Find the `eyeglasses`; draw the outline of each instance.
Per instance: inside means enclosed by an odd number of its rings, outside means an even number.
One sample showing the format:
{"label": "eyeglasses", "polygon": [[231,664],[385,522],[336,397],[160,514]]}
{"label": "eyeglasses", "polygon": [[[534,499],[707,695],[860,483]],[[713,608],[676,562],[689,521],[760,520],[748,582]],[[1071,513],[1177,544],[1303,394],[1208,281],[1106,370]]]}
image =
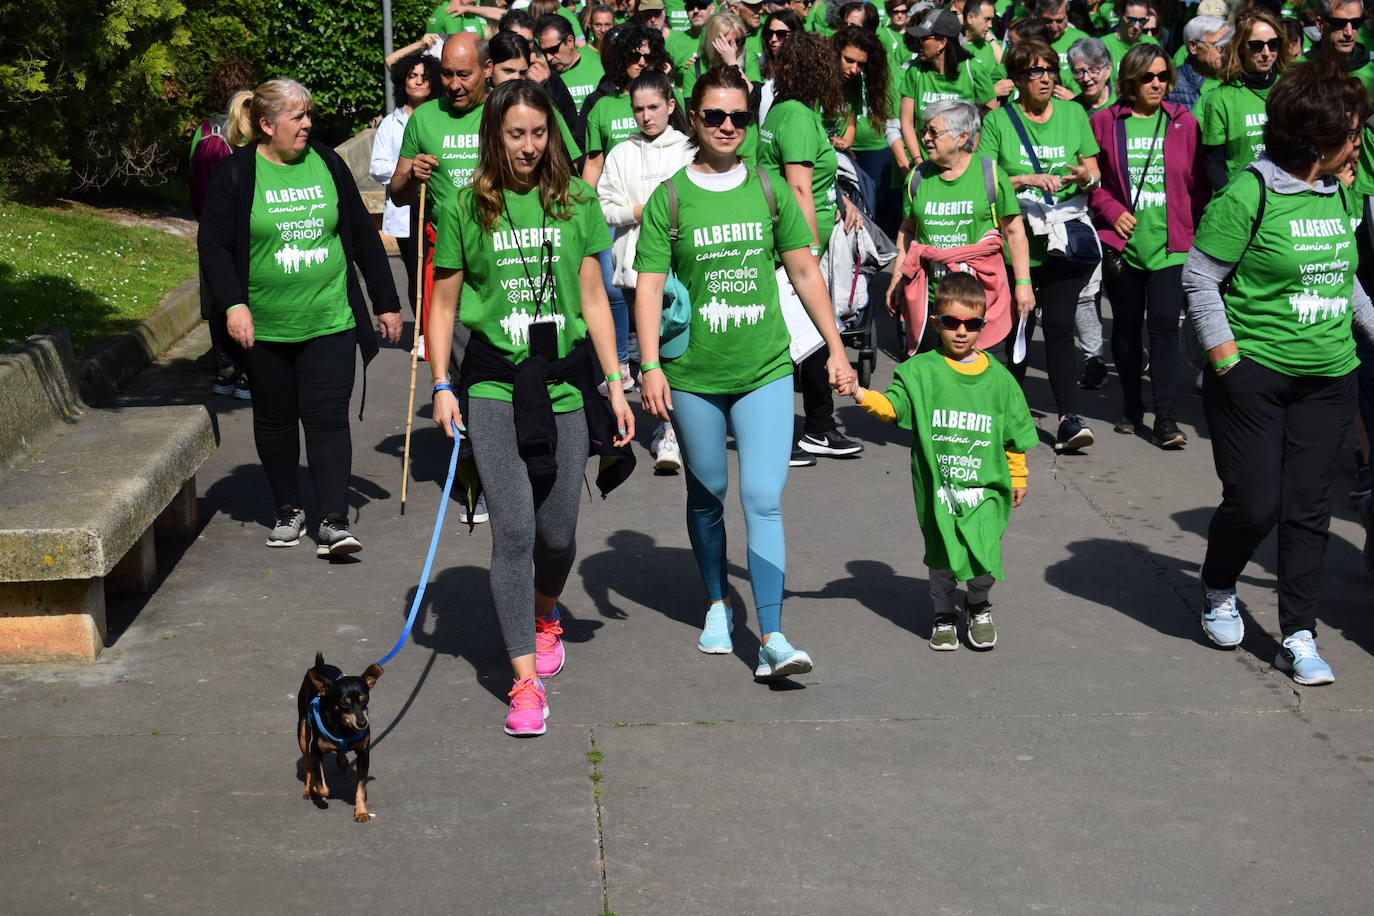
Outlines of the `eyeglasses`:
{"label": "eyeglasses", "polygon": [[928,126],[920,132],[920,137],[927,138],[931,140],[937,140],[941,135],[952,133],[949,129],[936,130]]}
{"label": "eyeglasses", "polygon": [[1146,24],[1148,20],[1147,17],[1123,17],[1123,21],[1129,24],[1132,24],[1143,28]]}
{"label": "eyeglasses", "polygon": [[1057,73],[1057,68],[1041,66],[1032,66],[1025,71],[1028,78],[1034,80],[1052,76]]}
{"label": "eyeglasses", "polygon": [[783,40],[786,36],[790,34],[791,30],[786,27],[781,29],[769,29],[765,30],[764,35],[766,40]]}
{"label": "eyeglasses", "polygon": [[1157,27],[1145,27],[1141,29],[1143,35],[1156,36],[1160,33],[1161,29]]}
{"label": "eyeglasses", "polygon": [[1160,84],[1167,85],[1169,81],[1167,71],[1161,72],[1148,71],[1140,75],[1139,80],[1142,87],[1153,82],[1159,82]]}
{"label": "eyeglasses", "polygon": [[930,316],[941,328],[951,331],[958,330],[961,325],[970,331],[977,332],[982,330],[986,323],[986,318],[980,317],[960,318],[956,316],[944,314]]}
{"label": "eyeglasses", "polygon": [[1362,23],[1362,18],[1347,18],[1331,17],[1320,20],[1326,28],[1326,32],[1344,32],[1347,28],[1357,31]]}
{"label": "eyeglasses", "polygon": [[1103,66],[1084,68],[1076,68],[1071,70],[1071,75],[1076,79],[1082,79],[1090,75],[1095,76],[1103,71],[1107,67]]}
{"label": "eyeglasses", "polygon": [[739,110],[727,112],[721,109],[705,109],[701,111],[701,120],[706,127],[715,129],[721,127],[728,118],[734,128],[738,130],[743,130],[751,123],[752,113],[747,110]]}
{"label": "eyeglasses", "polygon": [[1277,54],[1280,50],[1282,46],[1282,39],[1276,38],[1265,41],[1261,40],[1249,40],[1247,43],[1247,48],[1252,55],[1258,54],[1266,49]]}

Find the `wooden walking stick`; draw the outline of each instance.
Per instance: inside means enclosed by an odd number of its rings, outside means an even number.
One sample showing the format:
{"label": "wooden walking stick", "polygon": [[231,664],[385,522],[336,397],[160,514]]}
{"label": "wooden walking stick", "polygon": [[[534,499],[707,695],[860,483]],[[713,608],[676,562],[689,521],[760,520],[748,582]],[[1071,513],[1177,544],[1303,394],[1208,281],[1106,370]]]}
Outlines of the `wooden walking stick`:
{"label": "wooden walking stick", "polygon": [[411,434],[414,411],[414,402],[418,357],[422,331],[422,316],[424,283],[424,212],[427,184],[421,184],[419,194],[417,227],[419,234],[417,250],[415,313],[415,328],[412,345],[408,402],[404,438],[400,514],[404,515],[406,506],[409,471],[409,462]]}

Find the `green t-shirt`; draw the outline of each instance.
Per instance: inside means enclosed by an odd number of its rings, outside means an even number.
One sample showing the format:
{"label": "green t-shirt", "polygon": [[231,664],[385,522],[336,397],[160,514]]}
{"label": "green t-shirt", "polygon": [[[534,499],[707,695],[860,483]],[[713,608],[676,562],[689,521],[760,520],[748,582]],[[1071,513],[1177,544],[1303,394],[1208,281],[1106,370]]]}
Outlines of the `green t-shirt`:
{"label": "green t-shirt", "polygon": [[762,37],[762,28],[746,37],[742,52],[742,61],[746,78],[753,83],[762,82],[761,68],[763,56]]}
{"label": "green t-shirt", "polygon": [[337,190],[326,162],[311,148],[293,164],[277,164],[255,154],[255,185],[250,217],[248,297],[256,338],[267,341],[297,342],[343,331],[356,325],[347,295],[347,265],[337,231],[339,202]]}
{"label": "green t-shirt", "polygon": [[604,95],[597,99],[586,118],[585,152],[589,155],[608,152],[638,129],[634,118],[629,92],[625,92],[615,95]]}
{"label": "green t-shirt", "polygon": [[1182,264],[1186,259],[1186,252],[1170,253],[1167,249],[1168,234],[1165,183],[1164,134],[1168,124],[1161,113],[1153,118],[1126,117],[1127,167],[1129,183],[1127,204],[1136,199],[1134,211],[1137,223],[1122,253],[1125,263],[1142,270],[1153,271]]}
{"label": "green t-shirt", "polygon": [[557,14],[566,20],[572,28],[572,34],[577,38],[584,38],[584,32],[576,14],[571,10],[565,7],[561,6],[556,10]]}
{"label": "green t-shirt", "polygon": [[683,0],[665,0],[664,4],[667,24],[674,33],[683,33],[692,26]]}
{"label": "green t-shirt", "polygon": [[[558,330],[558,357],[566,356],[587,334],[581,308],[580,275],[583,259],[610,247],[611,241],[595,192],[579,178],[570,179],[571,216],[564,221],[545,215],[538,189],[523,193],[504,191],[507,209],[492,230],[483,229],[477,210],[475,192],[470,186],[457,194],[450,220],[445,221],[454,231],[439,234],[433,260],[437,267],[463,270],[465,291],[460,311],[461,323],[517,365],[529,356],[529,328],[536,311],[536,300],[546,263],[543,245],[545,238],[552,243],[551,287],[540,309],[542,315],[552,315]],[[555,412],[568,412],[582,407],[582,398],[576,385],[560,382],[548,386]],[[472,386],[468,396],[512,401],[511,383],[481,382]]]}
{"label": "green t-shirt", "polygon": [[1112,61],[1113,72],[1117,72],[1121,61],[1127,51],[1137,44],[1158,44],[1157,40],[1151,36],[1142,35],[1135,44],[1127,44],[1122,41],[1116,31],[1101,38],[1106,46]]}
{"label": "green t-shirt", "polygon": [[826,22],[828,5],[832,2],[842,4],[843,0],[816,0],[803,22],[806,30],[827,38],[834,34],[835,30],[829,27]]}
{"label": "green t-shirt", "polygon": [[1019,385],[1001,363],[982,354],[988,365],[978,374],[964,374],[951,366],[941,350],[933,350],[912,357],[896,367],[893,382],[884,394],[893,405],[898,426],[912,431],[911,461],[912,481],[918,520],[925,544],[924,562],[932,569],[952,570],[957,580],[966,581],[986,573],[1003,580],[1000,544],[1011,512],[1011,481],[1006,451],[1026,453],[1038,443],[1038,433]]}
{"label": "green t-shirt", "polygon": [[936,101],[951,99],[959,99],[983,106],[995,98],[992,72],[974,58],[968,58],[960,62],[957,72],[953,78],[949,78],[926,66],[914,65],[906,71],[901,90],[901,95],[915,100],[915,118],[918,125],[926,106]]}
{"label": "green t-shirt", "polygon": [[911,53],[906,47],[904,39],[904,31],[894,29],[889,22],[880,26],[877,32],[878,37],[884,47],[889,63],[889,70],[891,74],[895,74],[911,57]]}
{"label": "green t-shirt", "polygon": [[997,61],[995,49],[1000,44],[993,40],[982,39],[964,42],[963,48],[972,56],[974,60],[980,63],[991,76],[994,83],[1006,76],[1005,68]]}
{"label": "green t-shirt", "polygon": [[[1079,155],[1085,159],[1097,155],[1099,150],[1083,107],[1072,102],[1051,101],[1049,119],[1043,123],[1035,123],[1018,108],[1017,112],[1038,157],[1042,171],[1064,176],[1068,165],[1077,165]],[[996,161],[1009,176],[1025,175],[1034,173],[1030,160],[1008,115],[1006,106],[990,112],[984,120],[978,151]],[[1031,233],[1028,240],[1032,267],[1042,264],[1045,256],[1045,238]],[[1038,189],[1025,186],[1018,195],[1026,201],[1044,201],[1043,193]],[[1055,195],[1057,200],[1064,200],[1081,192],[1080,185],[1067,185]]]}
{"label": "green t-shirt", "polygon": [[594,49],[584,46],[579,52],[580,60],[568,70],[559,73],[580,114],[587,96],[594,92],[605,74],[603,64],[599,54]]}
{"label": "green t-shirt", "polygon": [[[941,177],[941,169],[932,162],[923,162],[915,198],[911,197],[909,180],[904,187],[903,218],[915,220],[914,242],[940,248],[952,248],[977,243],[987,232],[1000,227],[1001,218],[1019,215],[1020,211],[1017,197],[1005,172],[993,164],[995,200],[989,201],[982,156],[974,155],[962,175],[950,181]],[[947,272],[942,266],[931,265],[931,281]],[[928,285],[931,302],[934,298],[936,284],[932,281]]]}
{"label": "green t-shirt", "polygon": [[781,179],[781,187],[787,188],[784,166],[789,163],[812,165],[812,193],[819,244],[823,250],[827,244],[835,221],[837,154],[828,139],[820,114],[796,100],[786,100],[771,107],[764,124],[759,130],[758,163]]}
{"label": "green t-shirt", "polygon": [[1267,191],[1264,218],[1247,250],[1258,207],[1259,185],[1254,176],[1240,175],[1209,203],[1197,232],[1194,245],[1217,260],[1239,263],[1224,298],[1227,318],[1242,356],[1289,376],[1339,377],[1357,368],[1350,304],[1357,262],[1354,232],[1358,214],[1357,195],[1306,190],[1292,195]]}
{"label": "green t-shirt", "polygon": [[776,230],[755,169],[746,165],[746,181],[735,189],[716,191],[699,188],[682,169],[671,178],[679,198],[679,238],[675,248],[669,242],[668,196],[663,187],[656,188],[646,203],[634,267],[641,273],[674,273],[687,289],[693,306],[688,346],[680,358],[663,360],[662,368],[672,388],[702,394],[744,393],[791,374],[790,337],[780,306],[774,265],[781,252],[810,247],[811,233],[786,183],[770,178],[779,213]]}
{"label": "green t-shirt", "polygon": [[683,32],[674,30],[670,32],[665,41],[665,49],[671,60],[675,69],[683,67],[690,58],[699,51],[699,42],[694,40]]}
{"label": "green t-shirt", "polygon": [[1112,105],[1117,100],[1114,91],[1109,91],[1103,103],[1095,107],[1091,107],[1083,94],[1077,96],[1072,100],[1077,103],[1082,107],[1090,119],[1093,114]]}
{"label": "green t-shirt", "polygon": [[1362,132],[1362,140],[1353,187],[1354,193],[1361,197],[1366,197],[1374,194],[1374,132],[1367,127]]}
{"label": "green t-shirt", "polygon": [[[865,100],[865,76],[861,73],[845,83],[845,94],[848,105],[848,113],[853,115],[855,122],[855,134],[851,149],[856,152],[861,152],[886,149],[888,145],[883,128],[875,128],[869,118],[870,109]],[[893,92],[893,84],[889,82],[888,111],[896,113],[900,100]],[[844,125],[840,125],[841,132]]]}
{"label": "green t-shirt", "polygon": [[1241,84],[1228,83],[1201,97],[1193,110],[1201,126],[1201,141],[1203,145],[1224,147],[1228,182],[1264,151],[1264,128],[1267,121],[1266,102],[1270,89],[1255,90]]}
{"label": "green t-shirt", "polygon": [[426,102],[415,108],[405,128],[399,153],[400,157],[412,159],[421,153],[437,156],[439,163],[429,184],[429,204],[435,213],[443,205],[451,201],[457,189],[469,184],[479,153],[478,135],[484,105],[480,105],[466,112],[457,112],[446,97]]}
{"label": "green t-shirt", "polygon": [[1091,36],[1069,25],[1061,37],[1051,45],[1058,55],[1060,64],[1059,80],[1060,84],[1071,89],[1076,88],[1077,85],[1072,75],[1072,69],[1068,56],[1068,49],[1077,40]]}
{"label": "green t-shirt", "polygon": [[1090,15],[1090,22],[1098,36],[1104,36],[1116,31],[1119,24],[1119,18],[1113,4],[1104,0],[1098,10]]}
{"label": "green t-shirt", "polygon": [[450,15],[446,10],[447,2],[437,7],[426,22],[424,32],[448,35],[469,32],[482,35],[487,22],[486,18],[473,14]]}

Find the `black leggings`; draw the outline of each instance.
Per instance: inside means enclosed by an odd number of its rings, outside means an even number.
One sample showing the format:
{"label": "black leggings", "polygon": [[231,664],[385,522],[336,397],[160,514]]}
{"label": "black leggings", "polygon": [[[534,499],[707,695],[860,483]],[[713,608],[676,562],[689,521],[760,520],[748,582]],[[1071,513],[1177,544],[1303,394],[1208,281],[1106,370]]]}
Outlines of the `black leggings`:
{"label": "black leggings", "polygon": [[1122,276],[1107,283],[1107,291],[1112,307],[1111,349],[1123,392],[1125,417],[1138,418],[1144,411],[1142,388],[1144,337],[1148,333],[1154,418],[1173,418],[1178,365],[1179,320],[1184,300],[1181,282],[1182,265],[1176,265],[1151,272],[1123,265]]}
{"label": "black leggings", "polygon": [[299,475],[300,427],[304,427],[308,465],[322,515],[346,516],[348,481],[351,469],[351,435],[347,416],[356,372],[356,331],[350,330],[294,343],[258,341],[247,351],[256,447],[271,488],[275,506],[303,507]]}
{"label": "black leggings", "polygon": [[[1044,335],[1048,377],[1059,415],[1076,413],[1077,369],[1077,353],[1075,345],[1075,318],[1080,294],[1088,278],[1088,270],[1064,264],[1062,259],[1050,257],[1043,265],[1031,267],[1031,278]],[[1008,361],[1008,368],[1023,387],[1028,361],[1016,363]],[[1035,330],[1036,316],[1033,312],[1027,322],[1026,337],[1028,344]],[[1015,334],[1014,325],[1006,345],[1006,353],[1010,355]]]}

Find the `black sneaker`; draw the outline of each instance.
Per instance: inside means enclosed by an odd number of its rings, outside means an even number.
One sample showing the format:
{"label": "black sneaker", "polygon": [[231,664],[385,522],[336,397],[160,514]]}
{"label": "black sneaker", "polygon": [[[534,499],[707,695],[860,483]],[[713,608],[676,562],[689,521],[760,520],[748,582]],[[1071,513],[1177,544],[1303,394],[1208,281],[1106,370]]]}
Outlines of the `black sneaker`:
{"label": "black sneaker", "polygon": [[1066,414],[1062,416],[1053,450],[1058,454],[1067,451],[1077,451],[1092,445],[1094,441],[1093,433],[1076,414]]}
{"label": "black sneaker", "polygon": [[1363,460],[1363,456],[1357,451],[1356,456],[1356,469],[1352,487],[1348,495],[1350,500],[1359,500],[1371,494],[1371,476],[1370,465]]}
{"label": "black sneaker", "polygon": [[819,435],[804,434],[797,443],[798,447],[811,454],[833,457],[844,457],[856,455],[863,451],[863,444],[848,439],[836,429]]}
{"label": "black sneaker", "polygon": [[1096,355],[1085,359],[1078,383],[1079,387],[1084,389],[1095,390],[1105,387],[1108,379],[1108,371],[1104,360]]}
{"label": "black sneaker", "polygon": [[1143,414],[1128,411],[1114,424],[1113,429],[1117,434],[1130,435],[1134,434],[1137,428],[1143,424]]}
{"label": "black sneaker", "polygon": [[362,545],[349,531],[347,519],[341,516],[332,515],[327,517],[320,523],[317,536],[317,557],[338,556],[355,553],[362,549]]}
{"label": "black sneaker", "polygon": [[1159,448],[1174,450],[1183,448],[1187,442],[1186,436],[1180,429],[1175,421],[1169,417],[1156,417],[1153,429],[1153,441]]}
{"label": "black sneaker", "polygon": [[789,467],[808,467],[816,465],[817,461],[814,455],[794,445],[789,462]]}
{"label": "black sneaker", "polygon": [[239,372],[234,384],[233,397],[240,400],[251,400],[252,397],[249,379],[246,373]]}
{"label": "black sneaker", "polygon": [[218,374],[214,380],[212,387],[212,393],[219,395],[230,395],[234,394],[236,386],[236,377],[232,374]]}

